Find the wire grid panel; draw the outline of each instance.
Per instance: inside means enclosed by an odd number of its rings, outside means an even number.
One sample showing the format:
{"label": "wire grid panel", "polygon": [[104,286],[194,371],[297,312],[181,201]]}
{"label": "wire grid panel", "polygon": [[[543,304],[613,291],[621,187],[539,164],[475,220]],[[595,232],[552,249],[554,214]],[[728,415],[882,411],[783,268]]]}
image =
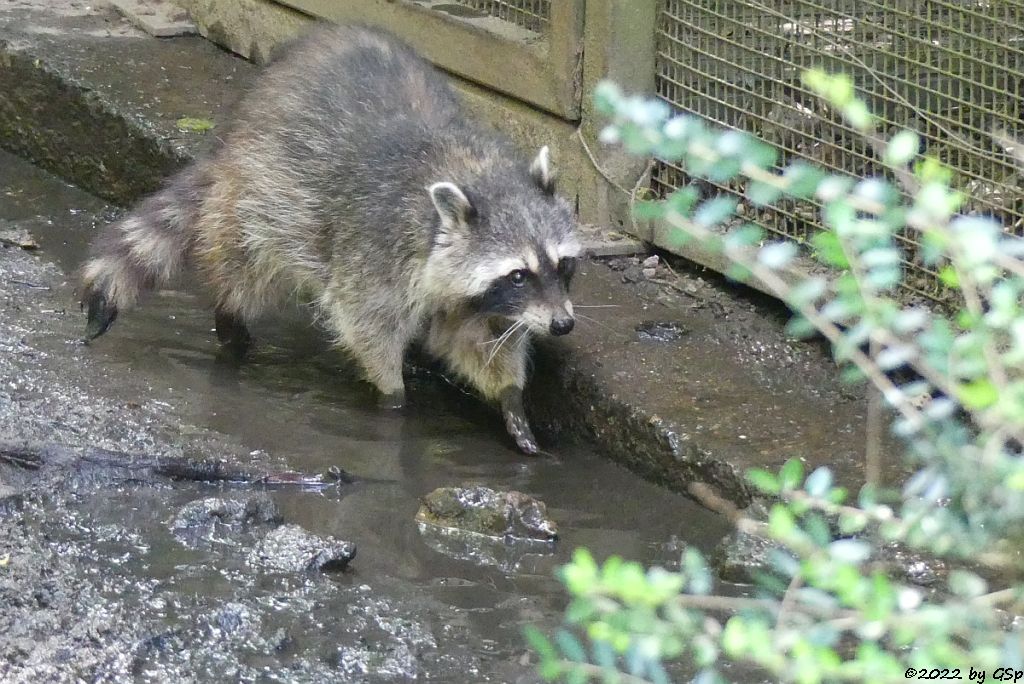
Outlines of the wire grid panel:
{"label": "wire grid panel", "polygon": [[457,4],[481,11],[497,18],[538,33],[545,33],[549,24],[551,0],[454,0]]}
{"label": "wire grid panel", "polygon": [[[1021,173],[1006,150],[992,136],[998,132],[1018,141],[1024,134],[1024,0],[661,0],[657,37],[657,95],[675,107],[726,126],[753,132],[782,151],[781,165],[800,157],[835,172],[861,177],[883,172],[865,143],[800,84],[800,74],[811,66],[852,75],[858,91],[881,121],[884,135],[908,127],[922,134],[922,151],[954,168],[957,184],[970,196],[966,211],[995,216],[1014,234],[1024,235],[1024,201]],[[816,229],[816,208],[786,203],[752,217],[766,229],[802,241]],[[917,235],[900,235],[907,255],[905,272],[907,289],[938,300],[944,296],[935,274],[916,259]],[[663,195],[688,181],[683,169],[662,163],[654,172],[653,189]]]}

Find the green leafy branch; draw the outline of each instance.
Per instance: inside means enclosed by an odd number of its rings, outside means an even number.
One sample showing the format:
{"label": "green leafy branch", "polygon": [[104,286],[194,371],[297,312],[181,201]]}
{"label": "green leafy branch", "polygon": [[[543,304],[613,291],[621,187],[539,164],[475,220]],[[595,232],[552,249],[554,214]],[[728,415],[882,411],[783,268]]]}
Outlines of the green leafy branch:
{"label": "green leafy branch", "polygon": [[[670,227],[679,241],[694,240],[726,257],[737,280],[755,279],[795,310],[790,333],[826,337],[847,379],[868,380],[895,413],[894,431],[904,439],[914,474],[885,501],[871,476],[853,504],[826,467],[805,476],[800,461],[790,460],[777,475],[763,469],[749,472],[749,481],[773,502],[765,519],[753,519],[698,483],[690,492],[733,522],[741,532],[771,539],[776,545],[755,597],[714,597],[712,575],[698,552],[688,550],[677,573],[612,559],[600,566],[583,550],[560,574],[573,598],[566,615],[567,626],[552,642],[534,629],[527,635],[541,658],[541,675],[555,681],[668,682],[665,664],[684,660],[697,670],[693,681],[718,682],[721,659],[752,663],[781,681],[904,681],[906,668],[1019,666],[1023,659],[1019,626],[1008,629],[1008,616],[1024,612],[1023,563],[1019,549],[1024,538],[1024,308],[1024,243],[989,218],[959,214],[966,198],[952,187],[952,172],[921,153],[921,138],[907,130],[884,139],[849,79],[811,70],[802,81],[866,140],[888,175],[862,179],[830,174],[798,160],[778,169],[778,153],[742,131],[714,131],[696,117],[674,114],[664,103],[625,95],[608,83],[596,92],[597,107],[613,121],[601,136],[604,142],[681,166],[691,178],[742,189],[747,202],[763,208],[781,200],[813,203],[823,229],[811,238],[812,255],[831,269],[832,277],[804,276],[797,267],[798,245],[768,238],[760,227],[737,219],[738,198],[725,194],[702,201],[694,183],[678,189],[662,201],[637,204],[638,215]],[[952,314],[902,303],[898,290],[903,278],[901,236],[915,235],[922,246],[912,257],[932,269],[963,304]],[[953,562],[944,588],[931,594],[892,578],[882,549],[891,542]]]}

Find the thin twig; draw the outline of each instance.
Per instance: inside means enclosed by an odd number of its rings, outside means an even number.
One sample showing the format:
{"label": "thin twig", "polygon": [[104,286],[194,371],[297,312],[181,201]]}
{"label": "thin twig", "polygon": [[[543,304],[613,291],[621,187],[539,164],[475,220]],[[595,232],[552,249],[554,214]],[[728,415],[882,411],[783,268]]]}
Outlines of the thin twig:
{"label": "thin twig", "polygon": [[776,628],[782,627],[785,619],[792,608],[795,598],[796,593],[803,585],[803,578],[800,571],[794,574],[788,587],[783,596],[776,618]]}
{"label": "thin twig", "polygon": [[[870,486],[877,487],[881,484],[882,460],[883,414],[882,395],[876,387],[868,387],[867,410],[865,429],[865,483]],[[872,342],[869,350],[872,358],[877,358],[878,350],[877,345]]]}

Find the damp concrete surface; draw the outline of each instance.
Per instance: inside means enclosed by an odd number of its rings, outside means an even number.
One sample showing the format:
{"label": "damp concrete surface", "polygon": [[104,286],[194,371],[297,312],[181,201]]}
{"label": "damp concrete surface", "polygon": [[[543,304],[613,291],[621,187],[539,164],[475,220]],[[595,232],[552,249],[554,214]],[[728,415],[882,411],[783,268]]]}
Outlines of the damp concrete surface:
{"label": "damp concrete surface", "polygon": [[[74,299],[72,275],[89,237],[118,211],[5,152],[0,155],[0,230],[28,230],[40,248],[0,247],[0,438],[149,455],[217,458],[260,471],[323,473],[340,466],[354,482],[320,490],[284,487],[267,492],[285,524],[356,545],[357,555],[343,572],[288,572],[252,562],[252,547],[265,530],[215,526],[191,541],[177,534],[174,521],[182,507],[205,498],[251,498],[253,487],[87,476],[74,470],[43,475],[0,461],[0,680],[7,682],[121,681],[353,681],[534,682],[535,658],[525,647],[520,630],[527,624],[554,631],[567,601],[554,572],[578,546],[672,568],[688,543],[708,552],[725,532],[725,524],[683,497],[651,484],[580,445],[555,443],[549,455],[529,459],[513,449],[496,414],[445,382],[436,371],[412,371],[409,409],[381,413],[369,389],[298,310],[266,322],[256,332],[260,344],[242,364],[219,357],[208,306],[189,285],[155,294],[143,307],[122,317],[108,335],[87,348],[77,341],[85,321]],[[467,484],[522,491],[545,501],[561,532],[554,546],[453,547],[420,532],[413,520],[421,498],[436,487]]]}

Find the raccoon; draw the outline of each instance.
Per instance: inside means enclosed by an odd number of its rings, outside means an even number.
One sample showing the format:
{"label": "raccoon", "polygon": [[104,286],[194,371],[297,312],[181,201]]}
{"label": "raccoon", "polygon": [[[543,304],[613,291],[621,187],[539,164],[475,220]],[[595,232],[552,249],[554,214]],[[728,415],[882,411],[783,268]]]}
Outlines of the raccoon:
{"label": "raccoon", "polygon": [[570,204],[556,194],[548,147],[526,158],[502,134],[466,117],[445,76],[392,35],[363,27],[320,26],[269,66],[240,105],[218,148],[171,179],[166,186],[98,236],[82,269],[82,304],[88,308],[86,342],[105,333],[120,312],[129,309],[145,291],[163,286],[188,263],[213,291],[217,335],[222,343],[241,351],[250,343],[249,326],[263,312],[293,294],[310,303],[319,322],[361,367],[386,406],[401,406],[404,400],[403,359],[410,344],[419,343],[489,401],[500,405],[508,432],[525,454],[539,450],[524,412],[522,397],[531,335],[565,335],[574,328],[574,314],[568,291],[581,249]]}

